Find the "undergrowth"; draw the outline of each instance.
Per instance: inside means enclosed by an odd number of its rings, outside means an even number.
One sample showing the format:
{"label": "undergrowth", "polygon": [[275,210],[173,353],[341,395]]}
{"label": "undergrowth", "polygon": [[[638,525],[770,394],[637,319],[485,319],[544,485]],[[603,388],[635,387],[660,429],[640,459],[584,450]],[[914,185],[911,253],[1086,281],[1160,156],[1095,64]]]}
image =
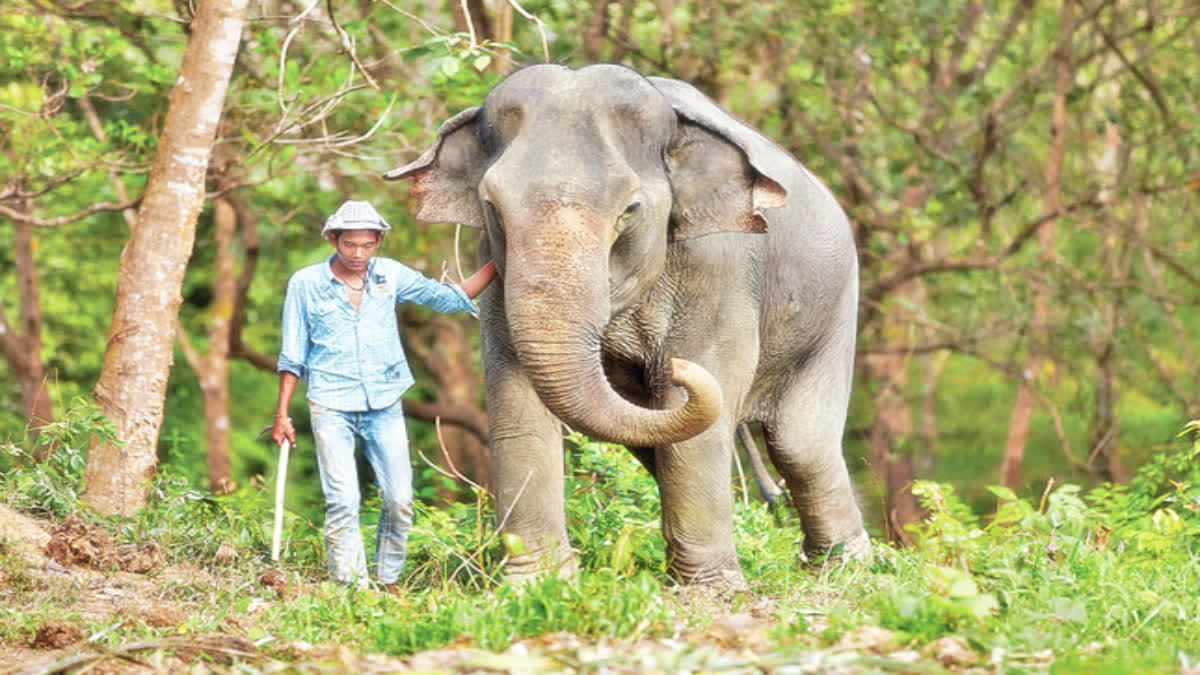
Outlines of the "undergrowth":
{"label": "undergrowth", "polygon": [[[1117,672],[1174,671],[1200,661],[1200,476],[1200,422],[1192,422],[1182,435],[1187,441],[1147,463],[1129,483],[1082,491],[1077,485],[1051,485],[1034,501],[995,487],[996,510],[985,516],[972,512],[949,485],[918,481],[913,488],[927,516],[910,530],[916,544],[901,550],[877,543],[872,561],[864,564],[801,563],[798,556],[801,529],[792,511],[738,501],[734,534],[752,595],[725,600],[731,613],[749,598],[767,598],[776,618],[770,637],[779,650],[825,648],[867,625],[892,630],[892,648],[918,650],[947,635],[963,639],[991,668],[1092,672],[1100,663]],[[19,510],[58,520],[73,513],[129,542],[155,541],[166,551],[168,562],[221,569],[224,583],[175,589],[171,596],[196,608],[185,630],[217,631],[232,618],[252,616],[246,635],[266,648],[289,641],[337,642],[358,650],[403,655],[454,643],[501,650],[518,639],[556,632],[627,640],[675,635],[682,629],[703,628],[709,618],[688,612],[666,570],[656,485],[623,449],[574,436],[568,438],[566,492],[568,533],[579,562],[579,575],[568,580],[549,577],[517,588],[502,581],[504,549],[489,498],[477,491],[474,501],[435,508],[418,504],[403,590],[398,596],[344,590],[324,581],[320,525],[291,514],[287,521],[283,562],[270,563],[271,494],[268,485],[253,484],[230,496],[213,497],[168,474],[155,478],[148,507],[135,518],[117,521],[90,514],[78,501],[84,453],[91,436],[112,434],[94,410],[81,403],[37,441],[54,450],[46,462],[33,462],[29,451],[13,444],[3,446],[13,467],[0,478],[0,499]],[[36,597],[28,579],[0,541],[0,572],[17,581],[7,587],[10,597]],[[50,612],[45,604],[24,609],[0,639],[13,639]],[[292,586],[282,602],[257,581],[270,568],[285,571]],[[111,629],[102,640],[115,644],[135,634]],[[365,538],[373,540],[372,523],[364,519]]]}

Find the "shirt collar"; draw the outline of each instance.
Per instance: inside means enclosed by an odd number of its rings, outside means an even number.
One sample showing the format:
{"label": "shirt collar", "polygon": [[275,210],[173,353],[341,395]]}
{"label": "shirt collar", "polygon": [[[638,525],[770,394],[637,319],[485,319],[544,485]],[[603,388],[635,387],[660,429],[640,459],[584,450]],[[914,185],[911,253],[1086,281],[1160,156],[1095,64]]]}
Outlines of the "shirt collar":
{"label": "shirt collar", "polygon": [[[332,265],[336,256],[336,252],[330,255],[325,264],[321,266],[322,274],[326,283],[331,283],[335,281],[335,277],[332,271]],[[366,274],[366,279],[373,279],[373,272],[377,257],[373,256],[369,259]]]}

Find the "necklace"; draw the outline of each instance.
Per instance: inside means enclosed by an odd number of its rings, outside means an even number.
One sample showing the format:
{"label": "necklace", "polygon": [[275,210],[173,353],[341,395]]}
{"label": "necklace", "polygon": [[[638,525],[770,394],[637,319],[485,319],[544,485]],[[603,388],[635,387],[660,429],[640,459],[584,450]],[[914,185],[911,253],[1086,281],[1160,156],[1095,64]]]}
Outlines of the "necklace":
{"label": "necklace", "polygon": [[351,291],[358,292],[365,288],[367,284],[367,275],[355,276],[359,281],[359,285],[355,286],[345,279],[342,279],[341,275],[337,275],[337,280],[342,282]]}
{"label": "necklace", "polygon": [[360,279],[360,285],[356,287],[338,273],[335,265],[333,270],[335,277],[345,285],[350,290],[356,292],[360,292],[364,290],[366,283],[366,278],[367,276],[365,272],[360,278],[352,274],[351,276]]}

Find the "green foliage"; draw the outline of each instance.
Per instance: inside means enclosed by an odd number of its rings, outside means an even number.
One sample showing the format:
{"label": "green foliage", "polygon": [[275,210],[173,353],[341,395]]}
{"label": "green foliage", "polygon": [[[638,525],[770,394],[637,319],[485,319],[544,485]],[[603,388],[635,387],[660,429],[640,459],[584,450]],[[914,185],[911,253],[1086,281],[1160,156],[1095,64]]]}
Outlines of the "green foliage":
{"label": "green foliage", "polygon": [[[401,611],[382,617],[373,627],[371,648],[387,653],[409,653],[446,643],[465,635],[486,649],[503,649],[517,639],[561,631],[591,636],[635,637],[651,627],[659,631],[670,616],[661,583],[652,574],[618,575],[606,570],[583,571],[575,581],[549,577],[518,587],[506,585],[483,592],[464,592],[455,588],[434,596],[418,591],[401,600]],[[428,618],[414,626],[413,616],[428,612]]]}
{"label": "green foliage", "polygon": [[[876,544],[872,562],[858,564],[798,563],[799,521],[759,504],[736,507],[735,532],[741,562],[756,595],[772,599],[778,621],[772,630],[774,658],[788,660],[820,654],[867,626],[889,629],[888,649],[923,649],[942,637],[958,637],[998,669],[1022,671],[1054,662],[1056,670],[1089,671],[1102,662],[1139,671],[1177,666],[1197,657],[1200,574],[1194,482],[1200,443],[1192,423],[1188,445],[1163,454],[1124,489],[1053,486],[1033,501],[993,487],[999,506],[984,518],[968,509],[950,486],[925,482],[916,487],[928,516],[912,530],[914,546],[903,550]],[[624,450],[573,435],[568,442],[565,483],[569,532],[581,567],[573,580],[547,577],[519,587],[502,583],[503,546],[496,530],[497,515],[484,495],[443,509],[418,508],[406,575],[399,595],[341,589],[324,581],[319,526],[289,515],[284,560],[277,566],[266,561],[270,495],[264,490],[215,499],[172,477],[156,481],[148,510],[128,522],[99,521],[122,541],[161,543],[172,561],[225,570],[221,585],[191,584],[170,589],[171,596],[201,605],[188,624],[188,631],[216,631],[223,621],[253,612],[256,619],[247,636],[268,646],[277,641],[337,642],[357,651],[402,655],[458,643],[499,651],[524,638],[569,631],[586,640],[611,637],[629,641],[674,635],[681,625],[701,630],[711,618],[705,611],[737,612],[750,595],[699,613],[680,603],[663,567],[655,485]],[[64,488],[30,492],[28,474],[9,473],[0,485],[0,498],[25,510],[45,514],[80,513],[80,505],[64,503]],[[36,593],[38,584],[0,544],[0,569],[12,578],[13,593]],[[56,611],[40,604],[18,614],[3,635],[16,640]],[[270,567],[284,571],[295,588],[280,602],[256,580]],[[95,420],[81,410],[76,416],[71,439],[96,432]],[[112,644],[147,635],[146,628],[113,628]]]}
{"label": "green foliage", "polygon": [[[1177,664],[1171,646],[1195,644],[1197,511],[1200,507],[1197,445],[1168,451],[1192,392],[1187,340],[1200,326],[1193,271],[1200,249],[1188,228],[1146,225],[1195,222],[1199,136],[1195,102],[1194,7],[1170,0],[1147,23],[1142,5],[1118,1],[1081,20],[1067,48],[1077,69],[1067,101],[1067,151],[1060,182],[1065,206],[1050,264],[1035,236],[1009,251],[1014,235],[1043,215],[1058,20],[1054,11],[1020,12],[1021,2],[989,5],[967,22],[977,3],[674,3],[667,14],[652,2],[609,3],[602,22],[586,0],[540,0],[522,4],[546,24],[551,61],[580,66],[587,59],[627,63],[647,73],[685,77],[795,154],[843,200],[855,224],[864,275],[863,350],[944,342],[958,346],[933,381],[931,361],[914,357],[902,390],[917,415],[928,386],[938,438],[896,437],[894,450],[915,458],[927,519],[915,526],[913,550],[881,550],[869,568],[798,567],[799,521],[789,512],[738,506],[734,526],[742,565],[756,590],[783,599],[781,636],[811,646],[810,627],[828,641],[863,623],[891,626],[915,646],[949,633],[965,635],[1001,669],[1043,668],[1031,655],[1050,649],[1063,658],[1055,667],[1084,670],[1091,653],[1136,664]],[[450,114],[479,102],[499,77],[493,69],[501,44],[450,30],[449,6],[425,7],[421,21],[383,2],[335,7],[350,44],[378,77],[379,91],[363,83],[341,37],[324,21],[291,22],[251,7],[217,146],[242,185],[232,191],[258,219],[258,270],[248,294],[244,343],[267,354],[275,350],[283,285],[294,270],[327,255],[315,232],[342,198],[371,198],[395,226],[383,251],[433,276],[454,253],[450,228],[415,224],[405,186],[379,183],[378,173],[411,160]],[[107,2],[104,19],[0,10],[0,184],[24,186],[39,217],[62,216],[142,190],[185,41],[182,4]],[[266,622],[271,635],[351,641],[396,653],[446,643],[458,630],[492,646],[559,623],[603,633],[601,613],[622,611],[549,582],[526,595],[507,596],[496,579],[504,554],[487,499],[438,509],[419,504],[404,601],[323,590]],[[275,450],[254,436],[269,420],[277,376],[234,363],[230,417],[238,493],[218,499],[192,487],[206,482],[202,396],[180,353],[169,386],[152,505],[131,522],[105,524],[125,538],[163,541],[171,560],[216,561],[222,543],[233,549],[242,584],[212,605],[241,608],[265,562]],[[573,436],[566,452],[567,531],[581,563],[580,587],[651,606],[665,567],[656,488],[624,450]],[[99,374],[126,224],[118,212],[35,232],[46,364],[58,399],[86,396]],[[112,432],[77,403],[40,437],[54,451],[44,464],[31,463],[15,370],[0,362],[0,487],[11,504],[58,518],[74,510],[89,435]],[[299,398],[293,412],[303,436],[288,477],[287,571],[308,582],[321,577],[321,498]],[[1014,491],[993,487],[1021,362],[1035,346],[1049,359],[1033,379],[1044,399],[1030,431],[1024,485]],[[1100,424],[1079,411],[1098,409],[1097,353],[1110,340],[1117,376],[1115,439],[1124,466],[1137,472],[1127,485],[1099,485],[1085,461]],[[180,322],[200,350],[206,347],[215,259],[211,209],[201,217]],[[872,396],[883,384],[863,377],[856,389],[848,446],[859,487],[868,491]],[[0,296],[9,327],[20,327],[9,222],[0,218]],[[542,61],[539,25],[517,16],[511,48],[526,63]],[[924,267],[918,298],[872,287],[897,272]],[[1110,122],[1121,132],[1120,169],[1110,176],[1098,168]],[[1029,330],[1037,289],[1052,291],[1050,327],[1041,338]],[[447,479],[418,463],[416,490],[427,501]],[[375,627],[396,613],[429,630]],[[412,425],[413,447],[434,448],[431,430]],[[412,395],[432,396],[432,374],[421,372]],[[959,75],[946,81],[937,71],[958,58]],[[235,251],[242,260],[252,242],[241,238]],[[610,37],[588,43],[600,23]],[[370,493],[362,524],[371,535]],[[464,236],[464,265],[475,237]],[[100,134],[84,110],[94,106]],[[1136,53],[1136,70],[1119,62]]]}
{"label": "green foliage", "polygon": [[1089,493],[1089,501],[1106,516],[1105,525],[1116,542],[1153,556],[1194,549],[1200,532],[1200,421],[1191,421],[1180,435],[1192,437],[1190,447],[1157,454],[1140,468],[1128,484],[1105,484]]}
{"label": "green foliage", "polygon": [[[1200,601],[1192,590],[1200,579],[1195,483],[1198,440],[1185,448],[1166,453],[1143,468],[1128,486],[1102,486],[1084,494],[1078,486],[1066,484],[1050,490],[1034,504],[1003,488],[990,488],[1000,502],[995,514],[984,522],[964,507],[950,486],[922,482],[913,488],[928,516],[911,530],[917,539],[913,549],[882,555],[883,568],[897,576],[896,587],[863,603],[877,608],[879,623],[924,642],[945,633],[965,634],[978,644],[999,646],[1014,651],[1061,650],[1088,644],[1112,658],[1141,662],[1171,662],[1173,645],[1194,644],[1198,637],[1192,617],[1200,610]],[[1081,650],[1069,656],[1071,662],[1088,662],[1087,652]]]}
{"label": "green foliage", "polygon": [[[81,488],[86,452],[93,439],[112,443],[119,442],[111,425],[91,401],[77,397],[57,421],[43,427],[27,445],[9,442],[0,445],[0,490],[13,507],[41,515],[62,518],[76,509]],[[45,457],[45,461],[38,461],[37,457]]]}
{"label": "green foliage", "polygon": [[636,460],[623,447],[593,442],[579,434],[573,434],[567,438],[567,480],[568,535],[584,566],[609,569],[617,573],[632,573],[636,570],[662,571],[665,566],[665,550],[658,532],[658,514],[660,507],[657,486]]}

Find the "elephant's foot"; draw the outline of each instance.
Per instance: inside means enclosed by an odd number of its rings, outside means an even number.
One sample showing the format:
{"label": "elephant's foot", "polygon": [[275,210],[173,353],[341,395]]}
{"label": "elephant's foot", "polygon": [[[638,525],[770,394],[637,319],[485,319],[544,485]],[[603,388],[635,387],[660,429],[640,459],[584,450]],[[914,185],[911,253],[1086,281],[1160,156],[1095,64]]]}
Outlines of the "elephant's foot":
{"label": "elephant's foot", "polygon": [[865,530],[860,529],[856,534],[839,542],[825,543],[813,541],[806,537],[803,544],[802,558],[806,563],[811,564],[855,562],[866,562],[870,560],[872,551],[870,539]]}
{"label": "elephant's foot", "polygon": [[749,585],[740,569],[721,569],[705,576],[692,578],[689,582],[692,587],[700,586],[721,593],[740,593],[749,591]]}
{"label": "elephant's foot", "polygon": [[578,564],[570,548],[566,547],[564,552],[557,549],[552,549],[512,556],[505,562],[504,573],[505,581],[510,584],[520,586],[551,576],[568,579],[576,577],[578,573]]}
{"label": "elephant's foot", "polygon": [[674,556],[669,566],[671,575],[684,584],[706,586],[716,590],[745,591],[749,588],[735,557],[716,557],[706,560],[701,557],[691,557],[690,561]]}

